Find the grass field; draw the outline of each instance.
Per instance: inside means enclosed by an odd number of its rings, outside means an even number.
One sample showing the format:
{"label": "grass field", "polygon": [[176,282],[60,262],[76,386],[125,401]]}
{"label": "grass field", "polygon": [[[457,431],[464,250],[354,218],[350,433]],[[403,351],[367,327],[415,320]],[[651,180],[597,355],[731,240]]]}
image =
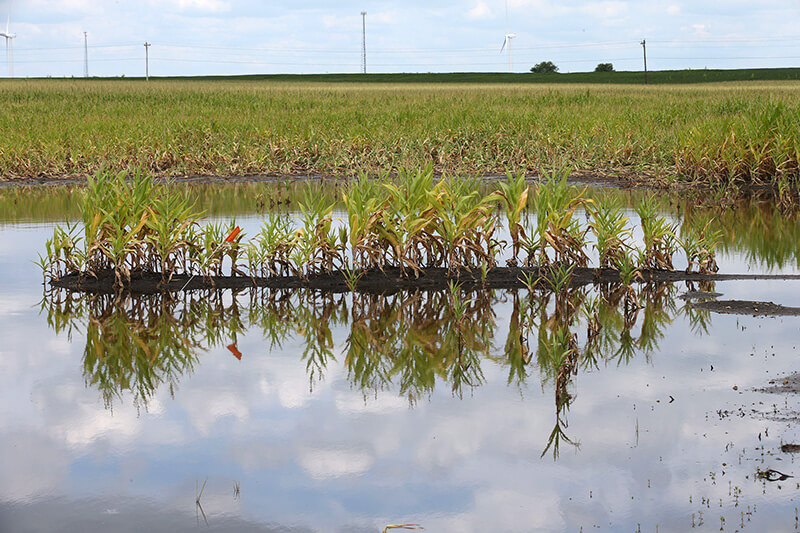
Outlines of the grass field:
{"label": "grass field", "polygon": [[342,176],[430,166],[437,172],[479,175],[519,172],[534,173],[568,161],[578,171],[618,174],[649,180],[685,179],[727,183],[731,181],[774,181],[783,187],[798,178],[800,103],[800,81],[647,86],[595,84],[328,83],[239,80],[157,80],[152,82],[95,80],[11,80],[0,83],[0,105],[6,118],[0,123],[0,176],[5,178],[89,175],[102,168],[112,170],[138,168],[166,176],[267,174],[287,176],[313,174]]}

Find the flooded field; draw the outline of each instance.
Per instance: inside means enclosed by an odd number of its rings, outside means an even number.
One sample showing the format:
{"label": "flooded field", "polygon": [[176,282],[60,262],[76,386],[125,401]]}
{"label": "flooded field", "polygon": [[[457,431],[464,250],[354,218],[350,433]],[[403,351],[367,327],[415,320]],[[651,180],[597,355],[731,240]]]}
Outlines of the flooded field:
{"label": "flooded field", "polygon": [[[169,530],[278,531],[380,531],[391,524],[418,524],[428,531],[685,531],[689,529],[783,531],[799,528],[800,472],[793,459],[800,450],[800,399],[797,383],[800,317],[717,313],[699,305],[711,301],[771,302],[786,307],[800,306],[800,279],[775,279],[634,285],[631,293],[617,283],[548,290],[466,290],[333,293],[307,290],[198,290],[168,295],[88,295],[48,289],[34,263],[57,222],[80,220],[73,190],[0,190],[0,410],[0,529],[11,531]],[[721,273],[800,273],[797,214],[752,198],[713,212],[722,235],[716,259]],[[281,208],[291,217],[307,185],[241,184],[185,187],[216,222],[235,218],[245,232],[256,233],[266,213]],[[659,198],[659,212],[675,221],[710,210],[700,202],[668,196]],[[640,193],[605,190],[587,194],[617,197],[632,221]]]}

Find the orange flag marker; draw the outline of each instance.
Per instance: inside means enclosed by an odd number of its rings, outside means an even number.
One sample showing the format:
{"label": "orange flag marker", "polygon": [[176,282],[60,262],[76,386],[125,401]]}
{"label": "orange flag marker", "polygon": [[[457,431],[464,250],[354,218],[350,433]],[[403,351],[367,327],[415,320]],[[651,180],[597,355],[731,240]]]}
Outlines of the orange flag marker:
{"label": "orange flag marker", "polygon": [[232,243],[241,231],[241,228],[237,225],[232,231],[225,239],[225,242]]}
{"label": "orange flag marker", "polygon": [[243,354],[239,351],[236,345],[236,343],[233,343],[229,345],[228,344],[227,349],[239,360],[241,360]]}

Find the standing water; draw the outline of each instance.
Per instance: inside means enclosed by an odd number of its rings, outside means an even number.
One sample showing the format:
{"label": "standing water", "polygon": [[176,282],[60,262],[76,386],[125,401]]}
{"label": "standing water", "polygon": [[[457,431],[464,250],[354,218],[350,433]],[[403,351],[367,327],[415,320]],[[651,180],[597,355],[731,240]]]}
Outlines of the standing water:
{"label": "standing water", "polygon": [[[418,524],[429,531],[492,531],[571,530],[682,531],[702,526],[716,530],[786,531],[798,528],[800,473],[793,460],[800,447],[797,365],[800,316],[778,316],[711,311],[702,303],[727,299],[797,305],[800,281],[787,279],[636,285],[633,309],[618,286],[585,286],[557,292],[517,290],[332,294],[312,291],[196,291],[170,296],[83,295],[48,289],[34,264],[56,222],[77,218],[71,207],[74,191],[6,191],[0,226],[0,500],[0,528],[4,531],[187,530],[264,531],[382,531],[387,525]],[[796,273],[799,258],[791,224],[772,206],[750,201],[718,215],[726,234],[717,260],[723,273]],[[276,186],[263,184],[191,189],[215,220],[235,216],[246,232],[256,233],[264,210],[277,203]],[[687,213],[684,207],[664,213],[677,220]]]}

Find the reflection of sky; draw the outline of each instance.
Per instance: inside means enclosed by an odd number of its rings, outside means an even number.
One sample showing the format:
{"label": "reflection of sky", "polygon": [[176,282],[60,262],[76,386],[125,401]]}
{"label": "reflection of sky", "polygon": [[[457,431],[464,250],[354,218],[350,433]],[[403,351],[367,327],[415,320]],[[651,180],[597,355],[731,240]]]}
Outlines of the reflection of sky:
{"label": "reflection of sky", "polygon": [[[749,412],[768,413],[773,403],[797,408],[798,401],[750,391],[778,374],[796,370],[798,320],[713,316],[709,336],[695,337],[682,317],[669,326],[658,351],[619,368],[615,362],[578,374],[571,389],[576,396],[568,414],[567,436],[581,442],[578,450],[565,445],[558,461],[540,455],[555,421],[552,384],[543,387],[535,370],[522,388],[507,384],[508,367],[484,361],[485,384],[456,399],[444,383],[412,407],[394,389],[366,396],[349,385],[342,353],[348,330],[334,330],[335,357],[311,392],[299,338],[270,353],[256,327],[238,339],[244,358],[237,362],[223,346],[201,353],[194,374],[183,376],[173,399],[164,386],[144,408],[137,408],[127,396],[107,410],[98,391],[85,385],[81,367],[85,337],[76,331],[72,342],[55,335],[39,312],[41,274],[28,260],[44,247],[45,229],[24,225],[0,229],[0,479],[0,528],[135,530],[151,522],[154,529],[196,529],[196,483],[209,478],[201,501],[213,529],[269,530],[281,525],[332,531],[377,531],[388,523],[418,522],[431,531],[515,531],[605,528],[650,531],[686,530],[702,514],[706,525],[736,528],[750,505],[759,510],[749,518],[754,530],[788,529],[794,522],[796,483],[764,486],[752,476],[758,467],[795,473],[789,456],[779,454],[781,443],[800,441],[798,429]],[[797,282],[717,283],[724,296],[776,301],[796,306]],[[500,356],[507,331],[508,304],[499,305],[494,354]],[[717,410],[737,411],[741,406],[747,415],[720,417]],[[234,498],[233,484],[240,485],[240,498]],[[735,508],[735,486],[742,491]]]}

